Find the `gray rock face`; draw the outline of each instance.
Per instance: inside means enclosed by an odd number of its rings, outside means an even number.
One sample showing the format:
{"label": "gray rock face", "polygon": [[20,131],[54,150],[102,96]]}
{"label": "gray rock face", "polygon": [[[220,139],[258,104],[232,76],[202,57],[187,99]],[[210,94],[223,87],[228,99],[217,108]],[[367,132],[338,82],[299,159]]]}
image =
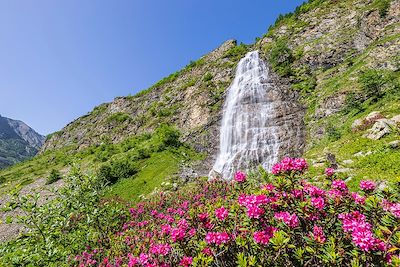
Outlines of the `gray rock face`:
{"label": "gray rock face", "polygon": [[16,120],[14,120],[0,116],[0,169],[11,165],[34,156],[38,151],[43,144],[44,143],[45,137],[39,134],[23,122]]}
{"label": "gray rock face", "polygon": [[388,119],[378,119],[373,126],[368,132],[365,136],[366,137],[373,140],[378,140],[387,134],[391,133],[393,128],[397,127],[396,126],[396,124],[392,121]]}

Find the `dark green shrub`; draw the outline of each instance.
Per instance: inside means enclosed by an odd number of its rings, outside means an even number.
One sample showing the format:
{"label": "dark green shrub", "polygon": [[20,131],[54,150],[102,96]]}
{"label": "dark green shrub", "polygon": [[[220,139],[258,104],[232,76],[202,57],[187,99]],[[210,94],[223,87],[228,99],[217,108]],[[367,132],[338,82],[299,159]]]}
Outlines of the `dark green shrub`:
{"label": "dark green shrub", "polygon": [[284,76],[282,77],[288,76],[292,73],[291,66],[292,61],[293,62],[294,58],[292,52],[288,46],[286,40],[282,39],[279,39],[279,40],[275,42],[270,51],[269,57],[269,61],[274,71],[276,71],[279,75]]}
{"label": "dark green shrub", "polygon": [[207,72],[204,77],[203,80],[204,82],[208,82],[208,81],[212,80],[213,76],[211,73]]}
{"label": "dark green shrub", "polygon": [[180,136],[180,132],[176,129],[173,127],[164,124],[159,127],[155,132],[155,141],[157,148],[158,152],[163,150],[167,147],[178,147],[182,144],[179,140]]}
{"label": "dark green shrub", "polygon": [[109,122],[122,123],[131,118],[130,117],[127,113],[120,112],[118,112],[113,114],[106,120]]}
{"label": "dark green shrub", "polygon": [[341,133],[336,127],[331,124],[327,124],[329,125],[326,128],[326,132],[329,140],[332,141],[336,141],[340,139],[341,137]]}
{"label": "dark green shrub", "polygon": [[377,7],[380,15],[382,19],[383,18],[387,16],[390,6],[391,0],[375,0],[374,3]]}
{"label": "dark green shrub", "polygon": [[59,170],[52,169],[48,178],[47,179],[46,184],[51,184],[61,179],[62,177],[62,176]]}
{"label": "dark green shrub", "polygon": [[230,49],[225,53],[224,57],[232,58],[232,59],[236,60],[240,58],[246,53],[247,53],[248,49],[246,45],[242,43],[241,44],[234,47]]}
{"label": "dark green shrub", "polygon": [[121,159],[123,160],[118,160],[102,165],[99,169],[97,175],[99,178],[109,183],[109,184],[113,184],[122,178],[128,178],[137,173],[138,171],[138,167],[133,163],[126,159]]}
{"label": "dark green shrub", "polygon": [[0,176],[0,184],[3,184],[6,180],[7,179],[3,176]]}
{"label": "dark green shrub", "polygon": [[347,94],[345,99],[343,111],[346,114],[352,112],[358,113],[359,112],[364,110],[363,106],[362,105],[362,96],[353,92],[351,92]]}
{"label": "dark green shrub", "polygon": [[381,98],[384,94],[384,85],[386,84],[386,80],[383,74],[382,73],[378,71],[373,69],[369,69],[361,73],[359,77],[358,81],[360,84],[365,100],[369,99],[374,102]]}

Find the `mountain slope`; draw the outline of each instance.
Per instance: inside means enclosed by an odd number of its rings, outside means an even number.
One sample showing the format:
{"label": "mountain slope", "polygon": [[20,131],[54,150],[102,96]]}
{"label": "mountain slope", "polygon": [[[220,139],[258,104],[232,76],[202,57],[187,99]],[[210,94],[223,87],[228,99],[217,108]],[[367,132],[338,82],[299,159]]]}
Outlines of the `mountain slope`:
{"label": "mountain slope", "polygon": [[43,144],[45,139],[44,136],[40,135],[27,125],[21,121],[15,120],[0,116],[0,168],[3,168],[32,157],[38,152],[40,148]]}
{"label": "mountain slope", "polygon": [[[226,91],[232,81],[238,61],[248,52],[257,49],[267,63],[273,82],[280,91],[281,97],[293,102],[298,100],[306,107],[304,121],[307,134],[304,144],[305,156],[313,162],[312,172],[320,173],[324,167],[335,163],[341,171],[357,180],[364,176],[373,179],[393,179],[400,175],[400,169],[393,161],[400,157],[399,150],[387,148],[389,143],[400,138],[395,130],[378,140],[372,140],[364,136],[372,125],[355,132],[351,126],[355,120],[362,120],[375,110],[388,119],[400,113],[399,65],[400,37],[400,0],[310,0],[289,14],[280,16],[266,34],[251,45],[238,44],[231,40],[184,68],[134,96],[120,97],[111,102],[98,106],[90,113],[75,120],[61,130],[48,137],[37,160],[61,169],[72,161],[64,155],[76,155],[75,160],[79,161],[89,159],[90,151],[95,151],[118,144],[130,137],[152,132],[163,123],[175,126],[182,133],[181,140],[205,155],[205,159],[193,167],[195,176],[206,175],[211,168],[218,150],[219,130]],[[32,175],[32,170],[21,165],[18,170]],[[336,159],[328,162],[324,156],[329,153],[336,155]],[[6,176],[11,180],[17,176],[10,170]],[[290,155],[300,154],[301,150],[285,151]],[[37,164],[34,170],[44,174]],[[367,156],[356,157],[357,152]]]}

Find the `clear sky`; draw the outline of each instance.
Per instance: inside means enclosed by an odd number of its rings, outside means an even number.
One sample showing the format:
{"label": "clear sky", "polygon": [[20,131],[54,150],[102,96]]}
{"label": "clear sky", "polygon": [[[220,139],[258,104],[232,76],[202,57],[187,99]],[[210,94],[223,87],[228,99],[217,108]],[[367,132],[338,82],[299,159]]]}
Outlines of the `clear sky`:
{"label": "clear sky", "polygon": [[148,87],[157,81],[217,47],[227,39],[235,39],[239,42],[252,43],[255,38],[263,35],[279,14],[291,11],[304,0],[142,0],[37,0],[33,1],[13,0],[0,0],[0,115],[22,120],[43,135],[59,130],[69,122],[93,109],[96,105],[111,101],[115,97],[133,94]]}

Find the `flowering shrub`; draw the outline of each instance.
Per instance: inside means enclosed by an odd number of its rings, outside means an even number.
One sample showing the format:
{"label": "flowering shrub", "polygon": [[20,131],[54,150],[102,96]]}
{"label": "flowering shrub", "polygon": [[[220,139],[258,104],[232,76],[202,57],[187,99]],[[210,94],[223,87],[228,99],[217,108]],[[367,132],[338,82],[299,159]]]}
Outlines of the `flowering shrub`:
{"label": "flowering shrub", "polygon": [[241,172],[236,174],[232,182],[218,181],[198,181],[193,185],[174,193],[161,193],[146,202],[140,203],[130,210],[131,217],[117,233],[99,241],[97,246],[90,247],[70,261],[70,264],[83,266],[272,266],[398,266],[400,262],[399,257],[400,235],[400,208],[398,192],[389,188],[379,193],[371,183],[361,183],[362,192],[349,192],[345,182],[341,180],[331,180],[333,173],[327,172],[324,181],[317,182],[306,176],[307,163],[302,159],[286,158],[272,168],[275,175],[266,176],[267,181],[247,177]]}

